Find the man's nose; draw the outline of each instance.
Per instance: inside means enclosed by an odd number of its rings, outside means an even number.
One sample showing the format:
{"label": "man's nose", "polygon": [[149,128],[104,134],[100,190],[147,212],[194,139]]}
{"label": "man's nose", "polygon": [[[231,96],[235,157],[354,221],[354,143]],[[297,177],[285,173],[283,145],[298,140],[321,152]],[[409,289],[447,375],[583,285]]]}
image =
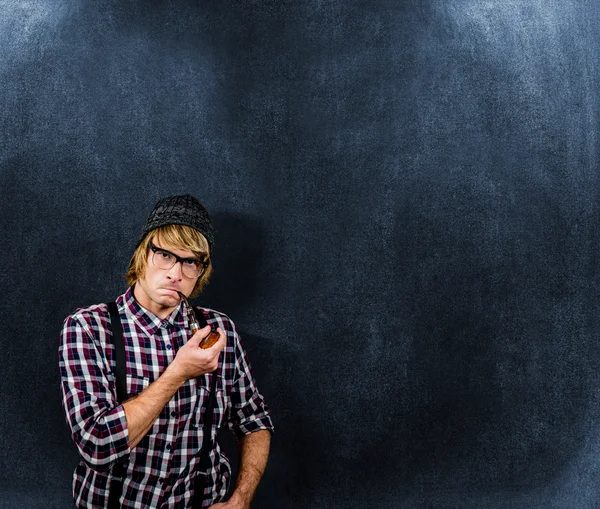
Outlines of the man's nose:
{"label": "man's nose", "polygon": [[182,264],[180,261],[176,261],[174,265],[167,271],[167,276],[173,279],[180,280],[182,279]]}

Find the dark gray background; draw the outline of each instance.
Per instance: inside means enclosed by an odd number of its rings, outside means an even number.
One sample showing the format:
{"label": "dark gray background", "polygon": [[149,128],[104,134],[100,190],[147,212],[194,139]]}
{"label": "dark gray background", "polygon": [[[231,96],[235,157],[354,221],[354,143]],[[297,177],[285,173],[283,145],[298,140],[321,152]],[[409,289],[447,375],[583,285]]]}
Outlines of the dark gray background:
{"label": "dark gray background", "polygon": [[600,508],[600,405],[598,293],[599,201],[598,148],[600,3],[594,1],[491,0],[337,1],[148,1],[0,0],[0,220],[2,240],[0,332],[3,397],[0,412],[0,507],[68,508],[76,455],[63,420],[58,387],[57,346],[62,320],[76,308],[109,300],[126,290],[123,274],[143,223],[157,198],[191,192],[212,212],[217,230],[212,284],[197,302],[226,312],[238,325],[277,427],[269,466],[256,498],[255,508],[313,509],[326,508]]}

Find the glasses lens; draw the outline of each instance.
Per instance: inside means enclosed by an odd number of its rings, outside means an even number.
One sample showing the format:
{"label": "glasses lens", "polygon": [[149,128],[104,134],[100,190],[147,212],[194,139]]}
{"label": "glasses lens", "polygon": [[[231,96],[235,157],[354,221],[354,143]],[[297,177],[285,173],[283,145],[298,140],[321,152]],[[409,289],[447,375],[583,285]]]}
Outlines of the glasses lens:
{"label": "glasses lens", "polygon": [[185,261],[187,262],[182,263],[182,267],[183,273],[186,277],[191,278],[196,278],[201,276],[204,271],[204,266],[201,262],[197,261],[198,262]]}
{"label": "glasses lens", "polygon": [[164,269],[170,269],[174,264],[176,260],[174,256],[167,252],[163,251],[159,249],[156,249],[153,254],[153,263],[157,268]]}
{"label": "glasses lens", "polygon": [[[167,251],[162,250],[151,245],[152,252],[152,262],[154,266],[160,269],[167,270],[172,268],[178,260],[177,257]],[[182,271],[187,278],[198,278],[204,273],[205,269],[204,263],[198,260],[190,259],[178,259],[181,261]]]}

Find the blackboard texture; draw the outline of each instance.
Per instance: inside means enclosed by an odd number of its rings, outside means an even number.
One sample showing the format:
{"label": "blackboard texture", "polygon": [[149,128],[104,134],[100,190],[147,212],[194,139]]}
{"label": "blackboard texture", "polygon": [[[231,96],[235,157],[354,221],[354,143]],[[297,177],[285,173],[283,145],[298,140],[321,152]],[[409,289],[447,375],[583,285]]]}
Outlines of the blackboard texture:
{"label": "blackboard texture", "polygon": [[273,411],[276,428],[270,462],[253,507],[259,509],[600,508],[599,185],[598,155],[600,3],[594,1],[488,0],[348,0],[146,1],[4,0],[0,2],[0,294],[2,405],[0,409],[0,508],[70,508],[71,478],[77,457],[61,413],[56,349],[63,319],[76,308],[106,301],[125,291],[124,272],[146,216],[160,196],[188,193],[196,195],[213,215],[217,228],[212,282],[197,302],[227,313],[239,326],[261,389]]}

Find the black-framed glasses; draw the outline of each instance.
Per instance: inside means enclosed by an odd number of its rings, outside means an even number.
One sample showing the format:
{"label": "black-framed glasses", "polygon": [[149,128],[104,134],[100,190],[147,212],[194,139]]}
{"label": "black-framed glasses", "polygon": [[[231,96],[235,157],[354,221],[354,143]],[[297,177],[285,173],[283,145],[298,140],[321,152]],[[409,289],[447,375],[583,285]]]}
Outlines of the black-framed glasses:
{"label": "black-framed glasses", "polygon": [[197,278],[203,275],[208,265],[208,262],[197,258],[183,258],[167,250],[155,246],[154,244],[150,243],[149,247],[152,252],[152,264],[156,267],[163,270],[169,270],[177,263],[180,261],[183,275],[190,279]]}

